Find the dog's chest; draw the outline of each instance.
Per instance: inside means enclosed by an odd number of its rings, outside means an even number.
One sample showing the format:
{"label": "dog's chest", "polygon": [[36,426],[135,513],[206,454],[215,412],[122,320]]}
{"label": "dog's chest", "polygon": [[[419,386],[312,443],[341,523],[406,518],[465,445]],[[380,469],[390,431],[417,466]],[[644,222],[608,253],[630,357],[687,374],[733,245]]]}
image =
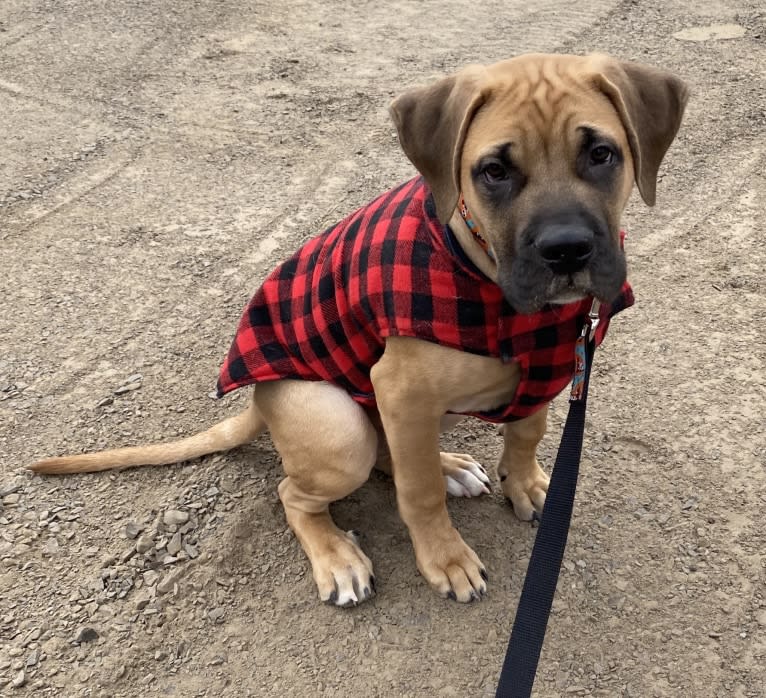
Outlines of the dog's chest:
{"label": "dog's chest", "polygon": [[461,380],[459,384],[450,386],[451,397],[447,411],[458,413],[490,412],[496,409],[512,403],[520,381],[520,368],[518,363],[504,363],[498,359],[461,353],[460,360],[465,371],[464,376],[471,376],[470,380]]}

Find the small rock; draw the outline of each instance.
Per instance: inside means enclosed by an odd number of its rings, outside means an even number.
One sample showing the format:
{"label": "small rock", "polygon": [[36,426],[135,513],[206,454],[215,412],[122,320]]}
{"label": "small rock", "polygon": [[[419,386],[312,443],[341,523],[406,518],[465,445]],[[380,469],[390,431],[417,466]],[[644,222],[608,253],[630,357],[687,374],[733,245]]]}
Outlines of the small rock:
{"label": "small rock", "polygon": [[210,610],[207,614],[210,620],[214,622],[218,623],[222,621],[225,614],[225,608],[221,607],[217,607]]}
{"label": "small rock", "polygon": [[124,532],[127,538],[131,539],[135,539],[142,531],[142,527],[138,524],[132,521],[127,523],[125,527]]}
{"label": "small rock", "polygon": [[140,389],[143,385],[139,382],[137,383],[132,383],[121,386],[114,390],[114,395],[121,395],[133,391]]}
{"label": "small rock", "polygon": [[176,532],[168,543],[167,547],[167,551],[171,556],[175,556],[181,551],[182,545],[182,537],[180,532]]}
{"label": "small rock", "polygon": [[199,552],[197,547],[188,543],[184,543],[183,547],[185,552],[191,559],[195,559],[199,556]]}
{"label": "small rock", "polygon": [[12,483],[7,483],[0,485],[0,497],[4,498],[9,495],[16,493],[22,489],[23,484],[19,482]]}
{"label": "small rock", "polygon": [[177,510],[169,510],[164,513],[163,520],[166,525],[172,525],[176,526],[181,525],[187,522],[189,518],[188,512]]}
{"label": "small rock", "polygon": [[33,667],[37,665],[39,661],[40,654],[39,649],[36,649],[27,657],[26,664],[27,667]]}
{"label": "small rock", "polygon": [[150,587],[156,584],[160,575],[154,570],[147,570],[143,576],[146,586]]}
{"label": "small rock", "polygon": [[43,554],[52,556],[57,554],[59,551],[59,546],[58,541],[54,538],[49,538],[42,547]]}
{"label": "small rock", "polygon": [[148,605],[151,601],[151,597],[145,596],[137,599],[136,604],[136,609],[140,611],[144,610]]}
{"label": "small rock", "polygon": [[20,493],[12,493],[3,497],[3,505],[15,505],[19,502],[20,498]]}
{"label": "small rock", "polygon": [[745,27],[735,24],[714,24],[712,25],[688,28],[677,32],[673,34],[674,38],[684,41],[701,42],[711,40],[715,40],[734,39],[743,37],[746,32]]}
{"label": "small rock", "polygon": [[107,406],[113,404],[114,400],[114,399],[111,395],[100,400],[96,405],[98,407],[102,407]]}
{"label": "small rock", "polygon": [[26,675],[24,670],[22,669],[12,678],[11,685],[15,688],[19,688],[25,685],[26,681]]}
{"label": "small rock", "polygon": [[135,544],[135,548],[138,553],[143,554],[150,550],[154,546],[154,542],[152,537],[147,534],[142,534],[138,539]]}
{"label": "small rock", "polygon": [[178,576],[174,574],[169,574],[158,582],[156,588],[158,594],[166,594],[174,591],[176,587]]}
{"label": "small rock", "polygon": [[80,644],[94,641],[100,637],[97,631],[89,627],[85,627],[81,629],[73,642],[77,644]]}
{"label": "small rock", "polygon": [[24,639],[22,644],[25,647],[31,643],[39,639],[42,633],[42,627],[34,627],[28,634]]}

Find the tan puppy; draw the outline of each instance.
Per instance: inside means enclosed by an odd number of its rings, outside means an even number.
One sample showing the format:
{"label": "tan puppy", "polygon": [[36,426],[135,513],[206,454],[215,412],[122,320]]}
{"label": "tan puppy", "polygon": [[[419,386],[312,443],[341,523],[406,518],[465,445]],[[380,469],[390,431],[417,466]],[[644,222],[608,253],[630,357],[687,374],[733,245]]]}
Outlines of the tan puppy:
{"label": "tan puppy", "polygon": [[[619,236],[620,218],[635,181],[646,203],[653,206],[658,168],[679,127],[688,93],[682,82],[666,72],[601,56],[526,55],[486,67],[472,66],[429,87],[412,89],[394,101],[391,110],[403,148],[431,189],[437,220],[448,224],[462,252],[518,313],[529,314],[593,296],[609,304],[625,283],[626,269]],[[446,488],[478,495],[487,481],[470,456],[439,453],[439,433],[460,414],[491,411],[514,400],[522,369],[517,361],[465,351],[412,336],[386,336],[382,353],[368,371],[378,409],[362,406],[357,396],[326,380],[271,380],[257,383],[248,410],[197,435],[177,442],[44,460],[30,466],[37,473],[66,473],[181,461],[244,444],[268,428],[283,461],[286,476],[278,488],[286,516],[310,560],[321,599],[341,605],[357,604],[374,594],[373,566],[353,537],[336,528],[327,507],[362,486],[376,462],[383,467],[390,460],[400,513],[409,530],[420,572],[439,593],[465,603],[485,593],[487,575],[482,564],[451,523],[445,503]],[[503,490],[520,518],[529,519],[543,507],[549,479],[536,461],[536,448],[546,429],[547,403],[527,417],[508,422],[504,428],[505,447],[498,470]],[[462,192],[469,215],[461,217],[457,206]]]}

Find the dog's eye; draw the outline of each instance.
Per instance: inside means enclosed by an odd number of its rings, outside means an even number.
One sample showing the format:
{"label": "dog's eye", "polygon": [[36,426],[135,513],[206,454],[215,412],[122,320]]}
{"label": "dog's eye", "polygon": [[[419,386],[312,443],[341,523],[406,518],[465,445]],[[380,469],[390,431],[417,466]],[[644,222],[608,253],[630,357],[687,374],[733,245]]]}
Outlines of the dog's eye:
{"label": "dog's eye", "polygon": [[610,164],[614,159],[614,152],[608,146],[600,145],[593,148],[590,152],[590,161],[592,165],[603,165]]}
{"label": "dog's eye", "polygon": [[508,178],[508,172],[504,166],[497,162],[489,162],[483,168],[483,174],[488,182],[495,182],[504,180]]}

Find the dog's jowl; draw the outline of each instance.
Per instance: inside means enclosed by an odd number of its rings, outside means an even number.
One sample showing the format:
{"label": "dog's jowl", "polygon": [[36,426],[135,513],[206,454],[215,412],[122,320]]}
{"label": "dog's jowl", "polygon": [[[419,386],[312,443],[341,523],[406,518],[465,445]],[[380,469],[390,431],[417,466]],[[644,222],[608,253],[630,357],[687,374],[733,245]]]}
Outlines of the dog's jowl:
{"label": "dog's jowl", "polygon": [[412,89],[395,100],[391,109],[403,150],[420,174],[384,194],[313,239],[270,274],[247,306],[219,377],[219,394],[252,384],[252,397],[246,411],[194,436],[176,442],[42,460],[30,467],[40,473],[67,473],[181,461],[241,445],[267,429],[282,458],[286,476],[278,486],[288,522],[308,555],[321,599],[350,606],[375,594],[373,567],[354,536],[335,527],[328,506],[361,486],[375,465],[393,474],[399,511],[410,532],[420,572],[440,594],[465,603],[486,593],[488,573],[451,523],[445,494],[472,496],[488,491],[489,478],[472,456],[439,452],[439,434],[466,414],[503,424],[504,451],[498,469],[502,488],[520,518],[529,519],[543,507],[549,479],[536,461],[536,448],[545,431],[548,403],[567,386],[574,372],[574,342],[594,297],[603,302],[597,342],[602,340],[611,316],[632,303],[619,220],[635,182],[646,204],[654,205],[658,169],[680,125],[688,92],[681,80],[663,71],[602,56],[527,55],[488,66],[473,66],[426,87]]}

